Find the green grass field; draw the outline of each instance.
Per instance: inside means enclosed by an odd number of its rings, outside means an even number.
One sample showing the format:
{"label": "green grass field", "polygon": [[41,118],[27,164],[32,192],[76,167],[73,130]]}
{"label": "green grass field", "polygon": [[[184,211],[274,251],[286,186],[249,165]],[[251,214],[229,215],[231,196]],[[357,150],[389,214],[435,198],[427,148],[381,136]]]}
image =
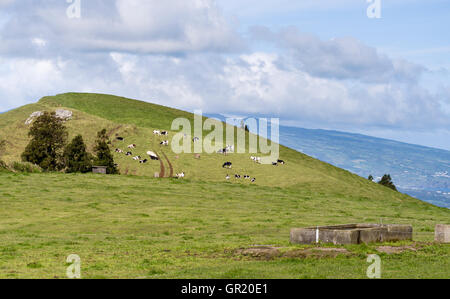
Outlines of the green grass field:
{"label": "green grass field", "polygon": [[[42,99],[39,103],[22,107],[0,115],[0,139],[8,140],[7,153],[1,158],[8,163],[18,160],[28,141],[26,119],[32,112],[62,107],[74,111],[74,119],[66,123],[71,137],[81,132],[91,148],[96,132],[105,127],[113,138],[118,134],[126,138],[126,143],[114,142],[114,148],[136,143],[139,147],[134,153],[143,155],[147,150],[165,151],[176,172],[186,171],[186,180],[152,178],[160,169],[158,161],[142,165],[121,154],[114,155],[123,175],[113,176],[49,173],[27,174],[0,171],[0,278],[65,278],[67,255],[77,254],[82,258],[82,278],[366,278],[367,254],[379,254],[382,259],[383,278],[450,278],[450,245],[433,243],[435,223],[450,223],[450,210],[430,205],[289,149],[281,146],[281,158],[288,162],[285,166],[258,165],[249,160],[250,154],[236,154],[225,157],[218,154],[202,155],[201,159],[195,159],[193,154],[176,155],[158,145],[159,139],[152,135],[153,129],[169,130],[172,118],[183,117],[192,118],[192,114],[168,108],[111,96],[88,94],[67,94]],[[384,245],[405,248],[401,253],[389,254],[379,251],[378,244],[331,247],[345,248],[347,252],[332,256],[313,250],[311,254],[296,254],[312,246],[294,246],[289,243],[289,232],[292,227],[350,223],[380,223],[413,224],[415,241]],[[265,244],[278,248],[281,254],[273,258],[242,255],[238,250]],[[227,173],[248,174],[258,179],[256,183],[224,179]],[[235,167],[232,171],[220,168],[224,161],[232,161]]]}

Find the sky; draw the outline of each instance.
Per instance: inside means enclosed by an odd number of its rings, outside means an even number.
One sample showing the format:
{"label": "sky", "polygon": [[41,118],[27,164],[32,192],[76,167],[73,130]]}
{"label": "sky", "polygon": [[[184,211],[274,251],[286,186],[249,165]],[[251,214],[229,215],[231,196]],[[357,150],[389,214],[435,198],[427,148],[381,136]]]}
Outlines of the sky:
{"label": "sky", "polygon": [[0,112],[35,102],[43,96],[67,92],[93,92],[113,94],[192,111],[200,109],[207,113],[254,117],[268,116],[280,118],[280,123],[286,125],[347,131],[450,150],[450,29],[450,5],[447,0],[361,0],[272,0],[45,0],[0,0]]}

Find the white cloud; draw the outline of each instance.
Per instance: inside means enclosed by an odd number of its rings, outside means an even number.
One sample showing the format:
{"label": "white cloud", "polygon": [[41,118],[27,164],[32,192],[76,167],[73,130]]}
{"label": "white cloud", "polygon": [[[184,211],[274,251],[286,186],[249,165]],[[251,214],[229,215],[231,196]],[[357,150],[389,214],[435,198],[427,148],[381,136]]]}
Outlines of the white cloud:
{"label": "white cloud", "polygon": [[42,96],[71,91],[111,93],[188,110],[201,109],[211,113],[262,115],[279,116],[283,121],[306,122],[317,127],[397,128],[404,129],[448,128],[450,124],[450,93],[447,86],[432,92],[420,84],[421,74],[428,72],[425,68],[400,59],[392,59],[355,39],[342,38],[326,41],[292,28],[274,32],[262,27],[252,29],[252,39],[247,41],[250,46],[255,39],[269,43],[276,50],[245,51],[228,53],[241,45],[241,39],[228,23],[212,0],[178,1],[83,1],[82,20],[70,20],[65,15],[66,2],[50,0],[44,4],[29,0],[9,3],[8,11],[14,11],[0,31],[0,111],[35,101]]}
{"label": "white cloud", "polygon": [[289,67],[293,66],[297,68],[319,77],[341,79],[351,79],[369,82],[388,82],[393,80],[400,81],[417,81],[425,70],[424,67],[402,60],[393,60],[385,55],[379,53],[376,48],[370,47],[355,38],[335,38],[324,42],[314,35],[301,32],[295,27],[284,28],[278,32],[274,32],[265,27],[251,27],[252,37],[257,40],[265,40],[277,44],[283,51],[287,52],[287,59],[284,59],[283,64]]}
{"label": "white cloud", "polygon": [[222,15],[213,0],[168,0],[164,1],[152,0],[82,1],[82,19],[69,19],[66,14],[67,4],[63,1],[52,0],[37,3],[29,0],[14,3],[14,10],[9,10],[13,17],[0,31],[0,53],[12,55],[31,55],[36,54],[25,46],[28,40],[36,37],[47,40],[53,46],[48,49],[47,55],[73,51],[97,51],[110,52],[114,51],[136,53],[176,54],[189,52],[216,51],[232,51],[242,47],[242,41],[233,28]]}
{"label": "white cloud", "polygon": [[220,113],[280,116],[284,121],[296,120],[328,126],[333,125],[368,127],[424,128],[432,126],[449,126],[449,118],[441,108],[438,97],[430,94],[424,89],[402,84],[388,83],[368,84],[343,81],[334,79],[315,77],[307,72],[296,69],[279,68],[279,55],[260,52],[233,57],[224,58],[218,54],[199,54],[176,57],[157,55],[145,56],[121,53],[101,54],[83,60],[58,58],[52,59],[34,59],[18,58],[0,61],[0,88],[2,98],[11,99],[0,103],[2,110],[38,99],[33,97],[68,91],[91,91],[116,94],[189,110],[202,109],[208,112]]}
{"label": "white cloud", "polygon": [[47,44],[46,40],[39,38],[33,38],[31,41],[36,47],[41,48],[46,46]]}

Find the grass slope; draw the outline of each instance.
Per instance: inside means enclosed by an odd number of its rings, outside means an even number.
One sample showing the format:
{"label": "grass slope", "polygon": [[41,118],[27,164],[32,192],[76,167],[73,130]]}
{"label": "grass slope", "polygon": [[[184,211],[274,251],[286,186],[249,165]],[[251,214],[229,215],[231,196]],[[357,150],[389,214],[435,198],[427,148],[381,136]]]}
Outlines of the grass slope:
{"label": "grass slope", "polygon": [[[383,278],[449,278],[450,272],[449,245],[432,245],[434,223],[448,221],[448,210],[388,199],[383,201],[354,194],[340,194],[333,190],[326,191],[320,186],[289,187],[283,188],[239,185],[235,184],[171,180],[151,180],[146,177],[49,174],[0,174],[0,278],[65,278],[66,256],[76,253],[82,258],[82,274],[84,278],[364,278],[367,269],[366,254],[378,253],[382,258]],[[351,256],[296,258],[280,258],[264,260],[234,254],[235,250],[257,244],[282,247],[285,252],[309,247],[289,245],[289,231],[290,227],[356,222],[376,222],[382,217],[384,222],[409,223],[414,225],[416,240],[423,240],[416,244],[409,242],[400,245],[414,245],[418,251],[391,255],[379,253],[376,245],[342,246],[351,252]]]}
{"label": "grass slope", "polygon": [[[257,244],[268,244],[281,247],[287,251],[304,247],[289,245],[289,231],[291,227],[361,222],[406,223],[414,225],[416,245],[417,250],[394,255],[383,255],[384,278],[419,277],[449,277],[449,246],[432,244],[434,224],[449,222],[450,210],[430,205],[370,182],[348,172],[281,146],[281,157],[288,162],[286,166],[255,165],[249,158],[250,154],[220,155],[203,155],[199,161],[191,154],[176,155],[164,149],[176,172],[183,171],[187,173],[187,180],[158,180],[151,177],[161,169],[156,161],[143,166],[120,154],[115,157],[124,176],[109,176],[50,174],[24,175],[0,172],[0,278],[64,277],[66,256],[73,253],[80,254],[83,262],[83,278],[113,277],[128,278],[196,277],[235,278],[296,278],[309,277],[364,278],[366,267],[365,257],[367,253],[377,253],[376,245],[345,247],[351,252],[350,256],[314,258],[278,258],[271,260],[258,260],[233,254],[236,249]],[[113,138],[117,134],[126,137],[126,143],[115,142],[114,146],[124,148],[127,144],[136,143],[139,148],[133,152],[142,155],[148,150],[162,151],[158,144],[160,139],[153,136],[153,129],[170,129],[171,121],[178,117],[192,118],[192,114],[168,108],[113,96],[93,94],[65,94],[44,98],[39,102],[0,115],[0,139],[7,139],[9,143],[4,160],[11,162],[17,160],[28,141],[25,120],[33,111],[66,108],[74,111],[74,119],[67,123],[71,137],[81,132],[91,148],[97,131],[106,127]],[[251,185],[242,181],[225,182],[224,178],[227,172],[257,176],[257,184]],[[222,162],[230,160],[237,167],[231,171],[221,169]]]}

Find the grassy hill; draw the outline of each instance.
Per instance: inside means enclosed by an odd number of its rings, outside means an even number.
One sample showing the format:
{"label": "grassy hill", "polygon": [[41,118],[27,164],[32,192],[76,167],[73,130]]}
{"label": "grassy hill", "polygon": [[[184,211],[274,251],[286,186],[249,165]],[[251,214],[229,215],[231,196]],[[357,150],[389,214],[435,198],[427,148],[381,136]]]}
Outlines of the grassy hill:
{"label": "grassy hill", "polygon": [[[186,180],[154,179],[153,174],[161,170],[161,163],[154,161],[143,165],[122,154],[115,154],[122,176],[0,173],[0,277],[65,277],[65,257],[73,253],[79,254],[83,260],[82,277],[159,278],[163,277],[204,278],[271,278],[334,277],[364,278],[366,267],[365,257],[367,253],[378,253],[377,245],[343,246],[349,253],[336,256],[296,256],[289,253],[309,246],[293,246],[289,244],[289,231],[291,227],[362,222],[406,223],[414,226],[416,243],[406,242],[400,245],[413,249],[394,255],[381,254],[385,263],[384,277],[450,277],[449,245],[432,244],[434,224],[449,222],[450,212],[370,182],[361,177],[281,146],[281,158],[287,162],[285,166],[257,165],[250,160],[250,154],[234,154],[225,156],[218,154],[202,154],[201,159],[196,159],[193,154],[175,154],[159,145],[160,138],[153,135],[153,129],[169,130],[173,119],[183,117],[193,120],[193,115],[183,111],[109,95],[72,93],[42,98],[38,103],[22,107],[0,115],[0,139],[7,139],[7,153],[1,158],[8,163],[18,160],[28,141],[26,120],[32,112],[63,108],[73,111],[75,117],[66,123],[71,137],[81,133],[91,149],[97,132],[105,127],[113,139],[117,136],[126,137],[126,142],[114,141],[113,146],[125,150],[128,144],[135,143],[138,147],[132,153],[143,156],[149,150],[165,153],[168,159],[163,161],[167,174],[171,164],[174,172],[186,172]],[[243,256],[236,253],[239,248],[247,248],[257,244],[279,247],[288,255],[271,259]],[[248,175],[258,178],[255,184],[242,180],[225,181],[226,173]],[[225,170],[220,167],[226,161],[234,162],[234,170]]]}
{"label": "grassy hill", "polygon": [[[160,141],[167,138],[156,137],[152,134],[154,129],[170,130],[172,121],[177,118],[183,117],[193,121],[193,115],[182,111],[138,101],[113,96],[96,94],[76,94],[72,93],[49,97],[45,97],[36,104],[26,106],[0,115],[0,138],[8,141],[7,151],[3,158],[7,162],[20,160],[20,155],[28,142],[27,134],[30,127],[24,122],[33,111],[52,111],[63,108],[73,111],[75,117],[66,124],[69,131],[69,139],[78,134],[82,134],[86,141],[89,148],[93,147],[97,131],[106,127],[113,142],[113,146],[126,151],[129,144],[136,144],[138,148],[132,151],[134,155],[146,156],[146,152],[150,150],[166,154],[175,173],[185,171],[188,179],[223,182],[227,174],[233,174],[249,175],[257,178],[257,183],[270,186],[286,186],[302,183],[333,185],[338,181],[343,185],[349,187],[355,184],[371,185],[371,184],[347,172],[284,147],[280,148],[281,158],[287,161],[287,165],[280,167],[275,167],[271,165],[257,165],[250,158],[251,154],[236,154],[225,157],[218,154],[209,155],[203,154],[200,160],[195,159],[195,154],[187,154],[175,155],[170,149],[159,145]],[[122,174],[143,175],[151,176],[160,171],[160,163],[155,161],[145,165],[141,165],[137,162],[122,154],[116,154],[115,157]],[[228,161],[232,162],[234,166],[233,170],[225,170],[221,167],[223,163]],[[127,138],[124,142],[114,140],[117,135]],[[165,169],[170,169],[167,162],[164,158]]]}

